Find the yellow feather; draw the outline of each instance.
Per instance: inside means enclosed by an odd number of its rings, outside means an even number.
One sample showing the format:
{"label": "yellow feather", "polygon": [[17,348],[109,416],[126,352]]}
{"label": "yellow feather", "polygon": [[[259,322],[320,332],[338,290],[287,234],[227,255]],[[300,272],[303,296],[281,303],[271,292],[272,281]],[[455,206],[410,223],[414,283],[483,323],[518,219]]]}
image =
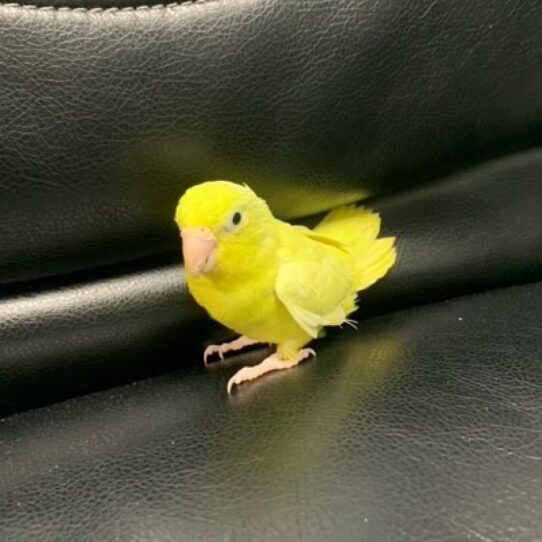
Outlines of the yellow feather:
{"label": "yellow feather", "polygon": [[322,221],[315,227],[314,231],[320,234],[331,238],[344,244],[350,251],[353,256],[356,273],[356,291],[364,290],[383,277],[396,261],[395,238],[390,237],[377,239],[380,229],[381,220],[378,213],[365,208],[350,205],[340,207],[330,211]]}

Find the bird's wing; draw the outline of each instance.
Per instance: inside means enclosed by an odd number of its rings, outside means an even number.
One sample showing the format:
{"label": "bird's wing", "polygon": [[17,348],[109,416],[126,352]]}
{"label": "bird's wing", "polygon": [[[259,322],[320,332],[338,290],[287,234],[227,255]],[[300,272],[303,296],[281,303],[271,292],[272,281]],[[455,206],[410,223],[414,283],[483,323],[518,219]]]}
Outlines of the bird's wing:
{"label": "bird's wing", "polygon": [[278,272],[275,288],[275,292],[278,298],[284,305],[297,323],[313,338],[317,338],[319,327],[332,325],[339,325],[347,318],[342,304],[347,297],[353,295],[352,284],[352,275],[340,259],[330,257],[317,261],[313,260],[288,262],[281,265]]}

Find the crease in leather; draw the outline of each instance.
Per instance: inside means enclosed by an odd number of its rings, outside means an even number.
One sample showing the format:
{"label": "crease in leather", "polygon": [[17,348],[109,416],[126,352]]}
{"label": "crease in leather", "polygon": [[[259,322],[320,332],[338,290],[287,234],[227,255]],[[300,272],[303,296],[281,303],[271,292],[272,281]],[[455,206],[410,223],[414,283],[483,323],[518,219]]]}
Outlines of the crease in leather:
{"label": "crease in leather", "polygon": [[33,295],[48,291],[57,291],[75,286],[95,283],[112,279],[117,279],[139,273],[143,273],[170,266],[178,268],[181,264],[179,251],[171,252],[160,252],[140,258],[126,260],[91,268],[78,269],[55,275],[41,277],[29,280],[4,284],[0,291],[0,303],[4,300],[12,299],[26,295]]}
{"label": "crease in leather", "polygon": [[186,362],[200,346],[203,339],[209,332],[211,324],[186,294],[183,273],[178,264],[164,269],[153,269],[54,290],[16,296],[12,299],[0,301],[0,412],[4,414],[34,407],[117,384],[173,369]]}

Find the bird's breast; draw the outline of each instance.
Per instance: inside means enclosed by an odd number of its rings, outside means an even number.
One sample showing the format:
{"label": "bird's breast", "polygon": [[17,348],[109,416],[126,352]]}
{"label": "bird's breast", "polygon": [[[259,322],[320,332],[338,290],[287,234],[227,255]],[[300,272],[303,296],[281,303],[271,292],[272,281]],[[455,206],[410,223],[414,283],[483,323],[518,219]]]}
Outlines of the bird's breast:
{"label": "bird's breast", "polygon": [[225,286],[211,280],[203,280],[199,279],[188,279],[188,286],[196,301],[207,310],[211,317],[232,330],[263,342],[278,342],[278,338],[290,327],[294,333],[298,327],[288,312],[275,295],[274,286],[274,280],[261,280],[243,281],[238,284]]}

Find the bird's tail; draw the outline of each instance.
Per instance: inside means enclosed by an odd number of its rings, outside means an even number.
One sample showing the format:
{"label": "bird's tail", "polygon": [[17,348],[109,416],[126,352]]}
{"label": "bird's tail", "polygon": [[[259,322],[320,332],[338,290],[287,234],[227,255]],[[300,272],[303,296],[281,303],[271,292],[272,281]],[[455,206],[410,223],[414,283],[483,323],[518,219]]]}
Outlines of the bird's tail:
{"label": "bird's tail", "polygon": [[379,214],[368,209],[362,208],[352,205],[348,205],[336,208],[329,212],[325,217],[313,230],[318,234],[338,241],[347,247],[353,255],[356,266],[356,290],[359,291],[367,288],[385,275],[396,261],[395,237],[377,238],[381,222]]}

